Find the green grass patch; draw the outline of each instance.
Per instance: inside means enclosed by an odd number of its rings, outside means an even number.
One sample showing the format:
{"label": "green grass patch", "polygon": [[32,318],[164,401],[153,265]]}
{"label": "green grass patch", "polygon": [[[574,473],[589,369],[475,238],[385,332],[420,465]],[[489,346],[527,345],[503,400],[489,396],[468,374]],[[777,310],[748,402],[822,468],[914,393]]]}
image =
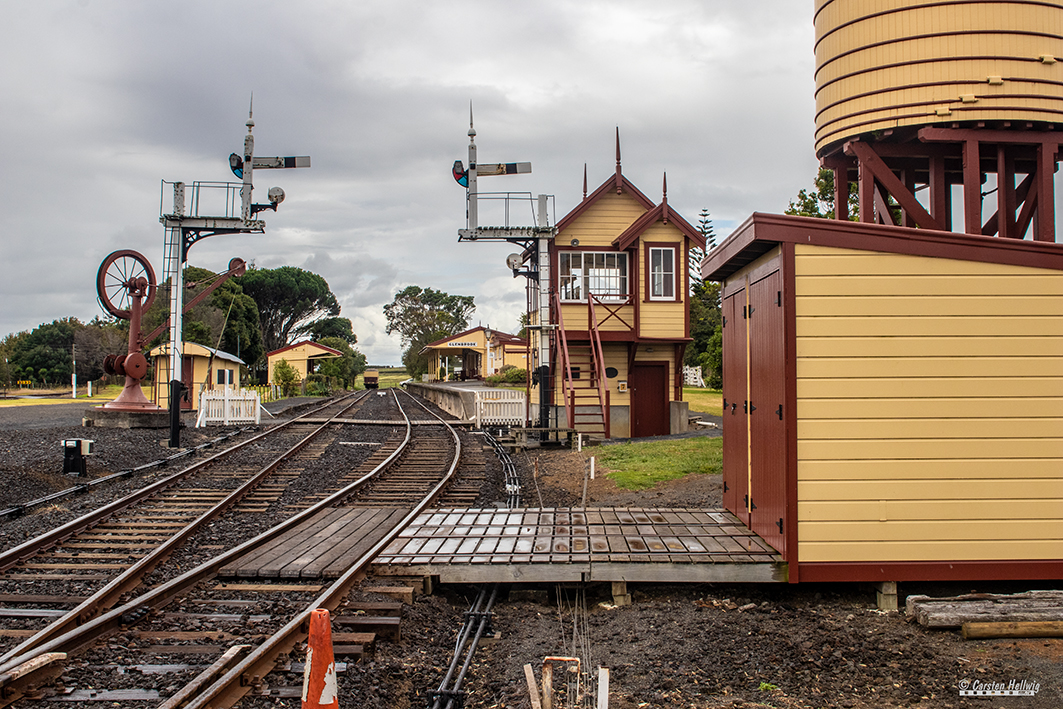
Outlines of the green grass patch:
{"label": "green grass patch", "polygon": [[634,490],[648,489],[659,483],[693,474],[722,474],[722,437],[694,437],[662,441],[632,442],[584,449],[584,455],[596,457],[596,467],[607,474],[619,487]]}
{"label": "green grass patch", "polygon": [[683,392],[683,399],[688,402],[690,411],[695,411],[712,415],[722,416],[722,390],[717,390],[693,387],[684,387]]}
{"label": "green grass patch", "polygon": [[13,407],[56,404],[65,404],[81,402],[88,403],[103,403],[113,400],[121,393],[123,386],[119,385],[111,385],[100,388],[94,388],[92,398],[81,392],[83,388],[79,386],[79,395],[76,400],[70,399],[70,389],[36,390],[11,388],[6,392],[9,397],[24,395],[28,396],[31,392],[37,395],[30,398],[12,398],[0,400],[0,407]]}

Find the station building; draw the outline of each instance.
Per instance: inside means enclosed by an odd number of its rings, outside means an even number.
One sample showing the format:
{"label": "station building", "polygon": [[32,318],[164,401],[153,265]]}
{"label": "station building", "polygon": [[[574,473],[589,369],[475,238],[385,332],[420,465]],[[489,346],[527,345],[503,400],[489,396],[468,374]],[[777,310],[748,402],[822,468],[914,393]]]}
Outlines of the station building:
{"label": "station building", "polygon": [[460,371],[461,380],[480,379],[498,373],[507,365],[527,370],[528,341],[518,336],[479,326],[428,344],[421,350],[421,354],[432,354],[434,358],[433,367],[426,380],[434,381],[440,378],[445,381],[452,371]]}

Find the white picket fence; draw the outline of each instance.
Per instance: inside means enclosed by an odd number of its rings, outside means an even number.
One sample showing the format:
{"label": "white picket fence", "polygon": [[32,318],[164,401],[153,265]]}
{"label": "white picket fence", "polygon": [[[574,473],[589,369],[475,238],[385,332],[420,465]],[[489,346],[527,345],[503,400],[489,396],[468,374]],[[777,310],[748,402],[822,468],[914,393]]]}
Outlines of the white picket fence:
{"label": "white picket fence", "polygon": [[199,403],[199,412],[196,427],[217,424],[227,425],[238,424],[260,423],[261,400],[258,392],[252,390],[224,388],[201,391]]}
{"label": "white picket fence", "polygon": [[482,428],[486,425],[500,425],[521,426],[525,424],[526,399],[524,391],[505,389],[487,389],[475,391],[476,399],[476,408],[474,420],[476,428]]}

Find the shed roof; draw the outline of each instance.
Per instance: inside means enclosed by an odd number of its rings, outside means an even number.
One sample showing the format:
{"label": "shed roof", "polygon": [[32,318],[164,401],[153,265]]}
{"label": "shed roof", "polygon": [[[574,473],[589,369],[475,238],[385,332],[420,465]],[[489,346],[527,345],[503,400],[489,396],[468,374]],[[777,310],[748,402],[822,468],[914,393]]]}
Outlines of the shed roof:
{"label": "shed roof", "polygon": [[721,281],[781,243],[805,244],[872,251],[1063,270],[1063,244],[1013,239],[856,222],[759,213],[754,213],[728,237],[708,254],[702,263],[702,275],[706,280]]}
{"label": "shed roof", "polygon": [[[236,356],[229,353],[194,342],[184,341],[182,344],[182,355],[199,356],[208,357],[212,356],[216,359],[233,362],[242,365],[246,364],[243,360]],[[148,354],[152,357],[165,356],[170,356],[170,343],[164,343],[150,350]]]}
{"label": "shed roof", "polygon": [[271,352],[267,353],[267,358],[301,346],[309,346],[321,350],[321,354],[315,355],[310,355],[309,358],[320,357],[332,357],[343,356],[343,353],[333,348],[325,346],[309,340],[303,340],[278,349]]}

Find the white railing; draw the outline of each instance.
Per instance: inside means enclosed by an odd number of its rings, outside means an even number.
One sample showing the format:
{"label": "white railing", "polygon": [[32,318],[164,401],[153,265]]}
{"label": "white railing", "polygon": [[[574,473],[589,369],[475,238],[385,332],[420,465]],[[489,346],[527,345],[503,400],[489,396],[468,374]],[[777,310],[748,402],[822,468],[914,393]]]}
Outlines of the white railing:
{"label": "white railing", "polygon": [[260,423],[261,400],[258,392],[252,390],[224,388],[203,391],[200,396],[198,417],[196,427],[214,424],[228,425],[237,424]]}
{"label": "white railing", "polygon": [[522,426],[525,422],[525,392],[511,389],[491,389],[475,391],[476,401],[475,426],[480,429],[485,425],[501,425]]}

